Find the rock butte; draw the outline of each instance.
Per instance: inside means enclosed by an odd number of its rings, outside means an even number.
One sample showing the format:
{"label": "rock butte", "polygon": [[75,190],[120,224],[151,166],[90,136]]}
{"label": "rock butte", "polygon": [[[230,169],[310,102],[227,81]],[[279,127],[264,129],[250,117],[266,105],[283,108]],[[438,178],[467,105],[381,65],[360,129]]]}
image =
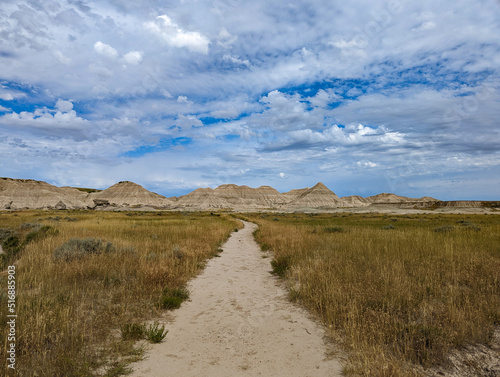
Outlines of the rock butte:
{"label": "rock butte", "polygon": [[365,198],[355,195],[340,198],[321,182],[310,188],[296,189],[282,193],[269,186],[263,186],[256,188],[231,184],[225,184],[215,188],[199,188],[184,196],[169,198],[149,191],[137,184],[129,181],[121,181],[102,191],[64,187],[57,187],[42,181],[23,179],[0,178],[0,208],[5,210],[26,209],[117,209],[137,208],[177,210],[215,210],[220,209],[243,210],[291,210],[295,211],[324,210],[343,208],[376,207],[383,205],[391,205],[396,208],[419,209],[458,207],[459,208],[494,208],[500,206],[500,202],[465,201],[445,202],[429,197],[411,198],[385,193]]}

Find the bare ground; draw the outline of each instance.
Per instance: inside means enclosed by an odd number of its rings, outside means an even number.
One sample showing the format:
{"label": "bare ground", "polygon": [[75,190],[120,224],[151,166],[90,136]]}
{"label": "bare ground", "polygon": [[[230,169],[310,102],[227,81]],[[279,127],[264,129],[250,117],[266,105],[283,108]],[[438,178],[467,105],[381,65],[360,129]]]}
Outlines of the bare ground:
{"label": "bare ground", "polygon": [[245,222],[245,228],[233,234],[223,247],[221,257],[210,260],[202,274],[190,282],[189,289],[191,293],[189,301],[163,321],[169,331],[162,344],[151,346],[144,360],[133,365],[133,377],[178,376],[215,376],[219,377],[230,376],[301,376],[341,376],[340,362],[332,356],[332,346],[327,343],[323,327],[312,319],[306,311],[290,303],[284,290],[270,273],[269,259],[265,258],[253,238],[252,232],[257,228],[255,224]]}

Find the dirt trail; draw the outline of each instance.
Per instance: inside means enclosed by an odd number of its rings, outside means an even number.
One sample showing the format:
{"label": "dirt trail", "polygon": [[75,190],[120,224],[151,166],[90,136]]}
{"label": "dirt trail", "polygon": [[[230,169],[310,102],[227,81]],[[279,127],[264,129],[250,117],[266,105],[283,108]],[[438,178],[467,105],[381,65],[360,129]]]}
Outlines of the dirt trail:
{"label": "dirt trail", "polygon": [[285,377],[328,376],[341,376],[341,367],[338,361],[327,355],[327,345],[323,342],[324,329],[310,318],[306,311],[290,303],[287,299],[285,291],[277,285],[276,279],[270,273],[269,258],[262,258],[262,254],[251,233],[257,228],[255,224],[245,222],[245,228],[233,234],[223,247],[222,257],[211,259],[202,274],[191,281],[188,287],[191,293],[189,301],[184,303],[181,308],[173,312],[172,318],[164,321],[169,332],[161,344],[152,346],[146,353],[146,359],[133,365],[133,377],[178,376],[188,377],[261,376]]}

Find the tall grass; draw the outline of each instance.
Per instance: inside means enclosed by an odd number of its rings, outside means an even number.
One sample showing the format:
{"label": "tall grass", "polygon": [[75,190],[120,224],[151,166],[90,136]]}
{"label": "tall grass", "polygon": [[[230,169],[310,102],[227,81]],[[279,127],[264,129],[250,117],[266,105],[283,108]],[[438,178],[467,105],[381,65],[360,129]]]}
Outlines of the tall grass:
{"label": "tall grass", "polygon": [[[128,324],[156,318],[162,310],[157,304],[165,290],[182,289],[188,280],[199,272],[205,259],[214,256],[221,244],[238,225],[234,219],[199,213],[180,214],[166,213],[125,213],[72,211],[62,212],[22,211],[18,212],[0,212],[0,228],[12,229],[20,240],[27,239],[32,227],[22,226],[25,222],[51,226],[50,230],[39,236],[32,235],[9,264],[16,262],[17,300],[17,375],[70,376],[118,375],[126,372],[125,364],[140,356],[133,341],[122,337],[119,330]],[[6,273],[0,275],[0,318],[6,318],[7,305],[5,291],[7,286]],[[6,321],[1,321],[0,326],[1,339],[7,334]],[[0,358],[5,360],[7,347],[2,344]],[[78,247],[87,247],[83,253]]]}
{"label": "tall grass", "polygon": [[337,214],[333,215],[315,215],[293,214],[280,216],[260,214],[247,216],[260,225],[255,237],[262,247],[274,251],[274,264],[279,267],[278,273],[288,279],[291,296],[319,315],[342,343],[349,356],[344,372],[347,376],[419,376],[425,368],[437,365],[445,365],[449,350],[476,343],[489,344],[494,328],[500,324],[500,218],[496,216],[477,215],[464,219],[463,215],[440,215],[398,216]]}

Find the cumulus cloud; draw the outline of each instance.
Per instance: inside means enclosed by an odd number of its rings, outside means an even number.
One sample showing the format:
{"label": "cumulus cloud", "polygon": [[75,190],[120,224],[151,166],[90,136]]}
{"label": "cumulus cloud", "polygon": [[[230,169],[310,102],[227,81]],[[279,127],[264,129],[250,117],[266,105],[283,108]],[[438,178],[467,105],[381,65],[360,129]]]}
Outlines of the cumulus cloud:
{"label": "cumulus cloud", "polygon": [[138,65],[142,62],[143,58],[143,53],[138,51],[131,51],[126,54],[125,54],[123,58],[126,63],[129,64],[134,65]]}
{"label": "cumulus cloud", "polygon": [[[411,190],[417,187],[452,187],[438,183],[444,168],[449,172],[446,179],[473,177],[478,183],[500,171],[500,141],[497,122],[500,99],[500,49],[498,44],[500,8],[497,2],[487,1],[478,6],[467,0],[376,3],[368,0],[325,4],[301,1],[285,6],[260,0],[249,2],[199,2],[179,1],[162,10],[154,0],[145,0],[137,4],[112,1],[105,6],[97,2],[20,0],[1,3],[4,16],[0,27],[2,78],[0,82],[0,166],[48,176],[68,177],[68,171],[79,171],[98,185],[107,180],[105,164],[114,164],[119,174],[127,175],[132,160],[139,173],[158,178],[164,160],[175,161],[175,169],[160,181],[176,187],[209,184],[235,179],[237,183],[283,184],[303,187],[306,179],[338,182],[339,186],[354,182],[358,170],[363,172],[361,179],[377,182],[366,190],[386,189],[384,185]],[[137,159],[121,157],[124,151],[133,150],[170,137],[193,140],[188,151],[175,151]],[[74,158],[74,165],[64,165],[69,158]],[[286,181],[278,173],[286,171]],[[189,165],[189,175],[182,169]],[[49,171],[45,166],[59,167]]]}
{"label": "cumulus cloud", "polygon": [[73,111],[73,104],[71,101],[67,101],[60,99],[59,99],[56,104],[56,108],[60,111],[63,112],[70,112],[72,109]]}
{"label": "cumulus cloud", "polygon": [[16,99],[26,97],[26,93],[21,92],[17,90],[11,89],[3,85],[0,85],[0,100],[8,101],[12,101]]}
{"label": "cumulus cloud", "polygon": [[98,41],[94,44],[94,48],[95,52],[99,54],[108,58],[114,59],[118,57],[118,52],[111,46],[100,41]]}
{"label": "cumulus cloud", "polygon": [[161,15],[154,21],[148,22],[145,24],[145,28],[162,39],[168,44],[179,48],[184,47],[191,51],[206,54],[208,53],[210,43],[209,39],[198,32],[188,31],[184,30],[167,15]]}

